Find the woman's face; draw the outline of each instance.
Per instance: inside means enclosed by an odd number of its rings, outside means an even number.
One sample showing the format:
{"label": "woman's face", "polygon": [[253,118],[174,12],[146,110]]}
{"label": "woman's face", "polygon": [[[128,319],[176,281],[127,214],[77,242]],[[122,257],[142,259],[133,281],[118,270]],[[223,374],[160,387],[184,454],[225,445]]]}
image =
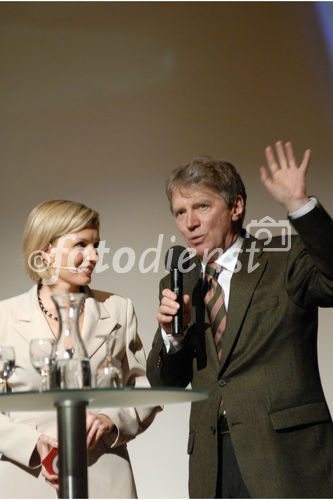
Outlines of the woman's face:
{"label": "woman's face", "polygon": [[92,273],[98,260],[98,255],[97,251],[100,239],[98,229],[94,228],[86,228],[77,232],[66,234],[54,241],[47,252],[49,259],[53,265],[52,270],[56,285],[64,284],[68,288],[75,289],[81,286],[90,285]]}

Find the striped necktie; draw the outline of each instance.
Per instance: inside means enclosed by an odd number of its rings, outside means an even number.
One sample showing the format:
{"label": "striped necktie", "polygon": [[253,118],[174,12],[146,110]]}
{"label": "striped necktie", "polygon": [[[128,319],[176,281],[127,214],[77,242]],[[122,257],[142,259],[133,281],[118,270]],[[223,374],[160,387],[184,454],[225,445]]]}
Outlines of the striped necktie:
{"label": "striped necktie", "polygon": [[204,302],[207,308],[217,352],[218,358],[220,361],[222,354],[222,335],[225,329],[227,316],[226,309],[224,303],[224,295],[223,290],[218,281],[218,275],[220,271],[220,267],[216,262],[206,266],[205,279],[206,286],[205,291]]}

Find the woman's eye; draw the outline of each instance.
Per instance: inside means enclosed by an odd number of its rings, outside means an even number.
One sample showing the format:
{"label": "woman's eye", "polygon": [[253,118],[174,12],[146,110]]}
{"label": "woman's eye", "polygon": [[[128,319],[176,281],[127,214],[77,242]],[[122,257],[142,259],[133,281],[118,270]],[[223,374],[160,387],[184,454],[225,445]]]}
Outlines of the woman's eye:
{"label": "woman's eye", "polygon": [[86,246],[84,242],[80,241],[81,242],[78,242],[74,245],[77,247],[85,248],[84,247]]}

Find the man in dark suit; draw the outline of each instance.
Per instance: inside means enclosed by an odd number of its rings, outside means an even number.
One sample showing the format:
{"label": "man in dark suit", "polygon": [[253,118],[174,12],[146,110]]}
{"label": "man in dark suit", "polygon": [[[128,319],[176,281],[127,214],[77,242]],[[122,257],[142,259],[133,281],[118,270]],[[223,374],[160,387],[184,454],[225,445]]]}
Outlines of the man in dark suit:
{"label": "man in dark suit", "polygon": [[160,283],[161,300],[157,316],[159,325],[148,360],[147,374],[152,386],[187,386],[190,382],[193,388],[207,390],[209,398],[192,405],[188,446],[190,458],[189,496],[200,498],[327,498],[333,495],[333,425],[320,382],[317,357],[318,307],[333,306],[333,221],[315,199],[306,195],[305,178],[310,158],[310,150],[305,151],[302,163],[297,166],[291,144],[278,141],[275,146],[276,154],[270,146],[265,151],[269,171],[261,166],[261,180],[273,197],[284,206],[293,225],[299,234],[287,238],[273,237],[271,241],[257,240],[242,230],[246,199],[245,187],[235,168],[228,162],[199,158],[173,171],[166,188],[176,223],[187,244],[197,252],[184,278],[184,313],[185,335],[179,340],[172,336],[172,320],[179,307],[176,295],[170,289],[170,275],[166,276]]}

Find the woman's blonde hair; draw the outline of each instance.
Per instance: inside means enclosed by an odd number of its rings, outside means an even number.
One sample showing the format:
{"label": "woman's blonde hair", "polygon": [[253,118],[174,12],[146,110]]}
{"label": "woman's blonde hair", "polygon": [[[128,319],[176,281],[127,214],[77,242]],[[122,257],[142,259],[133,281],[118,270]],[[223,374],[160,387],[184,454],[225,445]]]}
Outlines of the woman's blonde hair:
{"label": "woman's blonde hair", "polygon": [[79,231],[88,227],[99,229],[99,213],[81,203],[65,200],[57,199],[43,202],[38,205],[30,212],[25,225],[23,236],[23,258],[26,271],[33,281],[38,282],[43,278],[48,279],[50,276],[50,271],[42,256],[41,251],[47,248],[48,244],[52,243],[58,238],[66,234]]}

